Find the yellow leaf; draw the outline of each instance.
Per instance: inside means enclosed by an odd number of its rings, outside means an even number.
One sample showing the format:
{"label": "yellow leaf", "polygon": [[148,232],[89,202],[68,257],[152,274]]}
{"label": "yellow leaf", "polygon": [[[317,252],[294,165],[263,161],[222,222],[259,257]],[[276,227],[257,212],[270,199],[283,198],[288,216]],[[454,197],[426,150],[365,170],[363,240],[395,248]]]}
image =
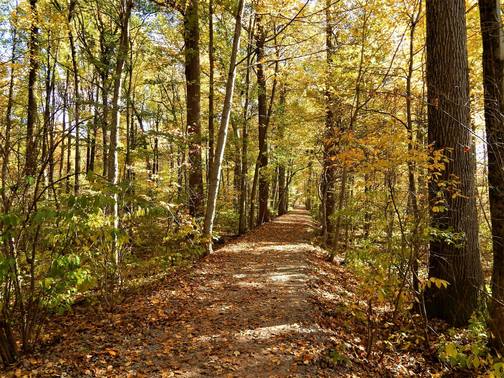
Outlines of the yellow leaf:
{"label": "yellow leaf", "polygon": [[458,353],[456,345],[453,343],[448,343],[445,348],[445,353],[448,358],[456,357]]}

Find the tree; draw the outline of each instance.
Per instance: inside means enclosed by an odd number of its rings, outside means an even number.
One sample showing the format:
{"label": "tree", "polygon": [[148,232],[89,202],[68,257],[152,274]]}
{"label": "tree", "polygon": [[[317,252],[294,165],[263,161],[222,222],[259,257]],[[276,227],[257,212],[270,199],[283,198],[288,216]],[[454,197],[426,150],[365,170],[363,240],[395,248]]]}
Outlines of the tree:
{"label": "tree", "polygon": [[30,176],[34,175],[37,155],[37,143],[35,139],[37,115],[37,108],[36,89],[37,77],[39,66],[39,60],[38,56],[39,50],[39,32],[38,21],[37,0],[30,0],[30,10],[31,14],[30,21],[30,32],[28,48],[29,62],[28,89],[27,121],[26,148],[25,176]]}
{"label": "tree", "polygon": [[74,190],[75,194],[78,194],[80,187],[80,166],[81,162],[80,145],[80,101],[79,78],[79,72],[77,60],[77,55],[73,33],[71,27],[72,20],[74,16],[75,8],[77,4],[77,0],[70,0],[67,19],[68,25],[68,36],[70,47],[72,66],[74,86],[74,117],[75,147],[75,163],[74,165],[75,169]]}
{"label": "tree", "polygon": [[[279,216],[286,214],[288,210],[288,195],[289,187],[287,179],[287,170],[285,162],[281,161],[278,166],[278,210],[277,212]],[[287,90],[285,84],[280,91],[279,106],[279,111],[281,119],[278,128],[278,132],[280,141],[284,140],[285,132],[285,113]]]}
{"label": "tree", "polygon": [[255,37],[256,43],[257,66],[256,71],[257,76],[258,114],[258,123],[259,133],[258,131],[259,153],[257,162],[258,192],[258,199],[259,205],[257,223],[259,225],[269,221],[268,201],[269,195],[269,180],[267,172],[268,162],[268,122],[267,99],[267,94],[266,79],[264,70],[265,48],[266,34],[262,19],[262,15],[257,14],[256,23],[257,28]]}
{"label": "tree", "polygon": [[220,177],[222,169],[222,165],[227,138],[228,129],[235,83],[236,73],[236,63],[238,51],[240,43],[241,29],[241,23],[244,5],[244,0],[239,0],[237,9],[231,56],[229,67],[228,76],[226,84],[226,91],[221,120],[218,135],[215,158],[212,164],[211,174],[209,182],[207,206],[206,211],[204,225],[204,234],[208,240],[208,252],[212,252],[212,234],[214,222]]}
{"label": "tree", "polygon": [[199,30],[198,0],[189,0],[186,8],[184,12],[184,36],[185,46],[184,50],[185,60],[186,94],[187,98],[186,105],[186,114],[187,130],[189,141],[189,161],[190,165],[189,170],[189,210],[191,215],[196,216],[202,214],[203,198],[203,179],[202,175],[201,136],[200,76],[201,72],[200,65]]}
{"label": "tree", "polygon": [[431,179],[429,183],[429,199],[431,203],[431,226],[434,231],[430,245],[429,268],[429,277],[445,280],[449,282],[448,288],[431,287],[426,293],[426,307],[429,316],[442,318],[455,325],[466,324],[477,305],[479,291],[482,281],[482,274],[479,251],[475,179],[475,158],[470,119],[468,68],[466,37],[465,0],[427,0],[426,5],[427,31],[427,73],[428,105],[428,139],[435,152],[440,150],[444,155],[446,160],[440,170],[435,163],[431,168]]}
{"label": "tree", "polygon": [[108,179],[114,190],[113,197],[113,214],[114,232],[112,244],[112,252],[116,278],[119,278],[119,267],[121,258],[118,243],[119,221],[119,195],[118,191],[119,175],[119,153],[120,131],[120,119],[119,98],[121,91],[123,80],[123,69],[128,56],[129,40],[129,22],[133,5],[133,0],[121,0],[119,13],[120,37],[115,66],[114,74],[113,95],[111,104],[112,110],[112,120],[110,129],[109,158]]}
{"label": "tree", "polygon": [[248,40],[246,52],[246,69],[245,76],[244,101],[242,123],[243,121],[242,136],[242,146],[241,153],[242,157],[241,161],[240,190],[238,202],[239,214],[238,234],[244,234],[247,229],[247,189],[248,161],[249,163],[248,154],[249,148],[248,144],[249,140],[249,106],[250,100],[251,58],[253,47],[252,39],[253,35],[253,15],[251,14],[249,18],[248,29]]}
{"label": "tree", "polygon": [[493,346],[504,354],[504,217],[504,160],[504,95],[503,91],[504,85],[504,35],[502,31],[500,4],[499,0],[479,0],[480,19],[483,44],[483,72],[486,132],[488,157],[488,173],[490,212],[492,231],[493,253],[493,270],[491,283],[492,289],[492,296],[489,308],[490,315],[489,324]]}
{"label": "tree", "polygon": [[328,243],[334,232],[334,222],[332,219],[334,213],[336,202],[335,190],[336,168],[334,158],[334,152],[336,140],[335,131],[334,108],[335,99],[330,84],[331,69],[334,50],[330,0],[327,0],[325,9],[326,25],[325,37],[326,39],[326,62],[327,66],[326,71],[327,78],[326,79],[325,102],[326,109],[325,120],[325,131],[323,139],[323,168],[321,180],[322,202],[321,201],[322,213],[322,230],[324,243]]}
{"label": "tree", "polygon": [[208,162],[207,179],[209,180],[211,175],[211,171],[213,163],[215,150],[214,146],[215,142],[214,129],[214,101],[215,97],[214,84],[215,59],[214,54],[214,27],[213,23],[214,11],[214,0],[209,0],[209,15],[208,34],[209,38],[208,47],[209,71],[209,81],[208,104]]}

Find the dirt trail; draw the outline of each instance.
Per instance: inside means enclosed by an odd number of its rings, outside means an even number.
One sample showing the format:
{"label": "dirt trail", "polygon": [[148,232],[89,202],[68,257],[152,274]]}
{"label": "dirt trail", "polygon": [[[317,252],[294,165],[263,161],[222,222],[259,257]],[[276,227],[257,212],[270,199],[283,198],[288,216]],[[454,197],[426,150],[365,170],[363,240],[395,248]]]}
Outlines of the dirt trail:
{"label": "dirt trail", "polygon": [[[200,346],[191,343],[196,355],[175,343],[175,348],[182,359],[191,358],[180,366],[185,375],[218,375],[227,373],[233,376],[288,376],[293,374],[306,375],[309,371],[314,372],[309,359],[303,360],[303,353],[309,343],[313,348],[326,334],[314,322],[316,309],[311,301],[308,284],[310,267],[306,254],[312,249],[307,243],[311,229],[311,219],[305,211],[297,210],[262,227],[220,250],[195,272],[195,278],[200,284],[190,297],[197,303],[187,318],[192,319],[191,337],[201,342]],[[190,337],[186,331],[182,338]],[[196,359],[198,364],[193,366]]]}
{"label": "dirt trail", "polygon": [[335,338],[333,332],[319,327],[320,310],[313,298],[313,247],[308,243],[314,226],[307,211],[295,210],[233,241],[200,262],[194,267],[164,283],[147,295],[130,298],[111,313],[94,314],[84,313],[60,318],[62,323],[52,325],[60,333],[53,345],[25,360],[22,371],[30,371],[33,376],[67,376],[218,377],[269,377],[334,376],[335,372],[320,361],[321,351],[328,351]]}

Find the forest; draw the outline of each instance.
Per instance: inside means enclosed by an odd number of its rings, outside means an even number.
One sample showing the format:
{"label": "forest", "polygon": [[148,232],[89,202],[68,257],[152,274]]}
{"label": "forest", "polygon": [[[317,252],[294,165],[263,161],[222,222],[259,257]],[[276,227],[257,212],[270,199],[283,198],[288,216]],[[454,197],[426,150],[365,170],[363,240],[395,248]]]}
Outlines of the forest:
{"label": "forest", "polygon": [[504,31],[500,0],[0,0],[0,376],[11,377],[478,377],[504,377]]}

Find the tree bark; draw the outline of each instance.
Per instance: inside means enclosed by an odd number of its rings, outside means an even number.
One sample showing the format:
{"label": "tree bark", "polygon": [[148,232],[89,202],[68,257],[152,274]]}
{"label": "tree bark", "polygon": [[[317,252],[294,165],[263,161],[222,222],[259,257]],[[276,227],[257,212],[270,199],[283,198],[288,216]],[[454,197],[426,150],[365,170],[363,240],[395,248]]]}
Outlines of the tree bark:
{"label": "tree bark", "polygon": [[[466,324],[477,305],[478,293],[483,280],[479,252],[475,178],[475,155],[470,120],[468,66],[466,38],[465,0],[426,0],[427,30],[428,140],[435,150],[441,150],[448,159],[443,170],[434,171],[432,168],[430,173],[438,178],[429,181],[429,198],[431,205],[431,227],[439,233],[452,233],[451,237],[433,235],[430,245],[429,268],[429,276],[448,281],[448,288],[438,288],[434,285],[426,291],[426,307],[429,316],[441,318],[454,325]],[[453,190],[455,180],[459,182],[457,188]]]}
{"label": "tree bark", "polygon": [[113,216],[114,232],[112,244],[112,257],[115,270],[114,274],[117,282],[120,283],[120,270],[121,257],[118,244],[118,239],[117,235],[119,228],[119,199],[118,190],[119,176],[118,151],[120,136],[119,132],[120,126],[120,116],[119,101],[123,80],[123,70],[125,62],[127,58],[129,43],[129,21],[133,4],[132,0],[121,0],[121,6],[119,15],[121,32],[114,74],[114,83],[112,101],[111,105],[112,107],[109,150],[109,157],[108,180],[114,188],[113,201],[114,199],[113,210]]}
{"label": "tree bark", "polygon": [[211,178],[211,173],[214,157],[215,132],[214,127],[214,64],[214,28],[213,24],[214,4],[214,0],[209,0],[209,47],[208,45],[209,53],[209,90],[208,99],[209,103],[208,105],[209,109],[208,120],[208,167],[207,178]]}
{"label": "tree bark", "polygon": [[408,211],[413,217],[411,224],[411,245],[410,266],[412,273],[412,285],[414,294],[417,298],[415,308],[420,301],[420,284],[418,276],[419,272],[419,263],[421,240],[420,229],[421,219],[421,215],[418,203],[417,182],[415,175],[417,169],[414,158],[417,148],[415,144],[415,131],[413,126],[412,105],[413,94],[412,91],[412,83],[414,71],[415,44],[415,37],[416,29],[422,13],[422,0],[418,0],[418,9],[415,13],[411,15],[410,28],[410,35],[408,61],[408,66],[406,80],[406,124],[408,140],[408,152],[410,156],[407,163],[408,169]]}
{"label": "tree bark", "polygon": [[221,121],[219,129],[215,158],[211,173],[208,190],[208,198],[204,224],[204,234],[208,239],[208,252],[212,251],[212,236],[220,178],[226,143],[234,89],[236,74],[236,65],[237,55],[240,43],[241,29],[241,22],[244,5],[244,0],[239,0],[234,32],[232,49],[224,102]]}
{"label": "tree bark", "polygon": [[490,315],[489,326],[493,347],[504,355],[504,213],[504,178],[503,174],[504,164],[503,158],[504,154],[504,35],[502,31],[500,4],[499,0],[479,0],[480,17],[483,46],[483,65],[484,87],[486,134],[488,145],[488,173],[490,212],[492,230],[493,252],[493,268],[491,284],[492,288],[492,296],[489,308]]}
{"label": "tree bark", "polygon": [[26,176],[34,176],[37,154],[37,142],[35,138],[35,131],[37,119],[37,108],[36,89],[37,77],[39,66],[38,58],[39,48],[39,34],[38,21],[37,0],[30,0],[30,10],[31,14],[30,33],[28,44],[29,67],[28,82],[28,96],[26,133],[26,158],[24,172]]}
{"label": "tree bark", "polygon": [[332,0],[326,0],[326,8],[325,12],[326,20],[326,81],[325,102],[326,109],[325,128],[323,144],[323,169],[321,181],[322,197],[322,231],[324,244],[332,244],[332,239],[334,231],[334,222],[332,218],[335,210],[336,202],[335,190],[336,172],[335,162],[333,158],[335,146],[335,131],[333,107],[334,107],[334,97],[330,87],[332,61],[334,52],[334,47],[332,35],[332,26],[330,4]]}
{"label": "tree bark", "polygon": [[[277,214],[280,216],[286,214],[288,210],[288,204],[287,197],[288,187],[286,177],[286,168],[285,163],[284,159],[279,163],[278,170],[278,203]],[[278,127],[278,136],[280,141],[283,141],[285,132],[285,113],[287,90],[284,84],[280,92],[279,107],[279,113],[280,119]]]}
{"label": "tree bark", "polygon": [[248,185],[247,181],[248,171],[248,117],[250,81],[250,75],[251,67],[250,69],[252,47],[253,25],[253,17],[251,14],[249,21],[248,41],[247,50],[245,81],[245,99],[243,111],[242,149],[242,161],[240,183],[239,208],[239,233],[240,235],[245,233],[247,229],[247,212],[246,208],[247,200],[247,191]]}
{"label": "tree bark", "polygon": [[259,204],[257,226],[269,221],[268,203],[269,193],[269,180],[267,171],[268,163],[268,134],[267,136],[268,126],[267,98],[266,79],[264,69],[265,47],[266,34],[261,19],[261,15],[257,15],[256,21],[257,25],[256,38],[257,72],[258,102],[258,126],[259,130],[258,135],[259,140],[258,173],[258,200]]}
{"label": "tree bark", "polygon": [[[5,215],[10,212],[11,201],[5,188],[8,188],[10,155],[11,151],[12,114],[14,103],[15,65],[15,58],[18,41],[17,29],[13,26],[12,31],[12,39],[11,62],[9,73],[8,95],[5,122],[4,142],[0,149],[2,152],[1,177],[1,183],[2,211]],[[1,358],[4,366],[14,363],[17,358],[17,346],[12,334],[12,324],[8,308],[8,304],[5,304],[2,313],[0,323],[0,328],[3,332],[0,338],[0,343],[2,350]],[[14,284],[16,291],[20,290],[18,280],[18,262],[11,236],[9,242],[4,244],[4,258],[12,260],[13,264],[9,264],[12,276],[14,277]],[[1,233],[6,233],[3,229]]]}
{"label": "tree bark", "polygon": [[184,14],[185,69],[187,102],[186,100],[186,111],[187,131],[189,139],[189,204],[189,211],[192,216],[198,216],[202,214],[203,200],[203,186],[202,167],[201,144],[200,87],[200,64],[198,0],[189,0],[187,7]]}
{"label": "tree bark", "polygon": [[72,65],[74,85],[74,119],[75,127],[74,125],[75,135],[75,158],[74,165],[75,169],[74,186],[74,193],[78,195],[80,188],[80,166],[81,162],[80,147],[80,103],[79,80],[79,76],[75,43],[71,27],[74,11],[77,4],[77,0],[71,0],[69,5],[68,16],[68,28],[69,26],[68,37],[70,46]]}

